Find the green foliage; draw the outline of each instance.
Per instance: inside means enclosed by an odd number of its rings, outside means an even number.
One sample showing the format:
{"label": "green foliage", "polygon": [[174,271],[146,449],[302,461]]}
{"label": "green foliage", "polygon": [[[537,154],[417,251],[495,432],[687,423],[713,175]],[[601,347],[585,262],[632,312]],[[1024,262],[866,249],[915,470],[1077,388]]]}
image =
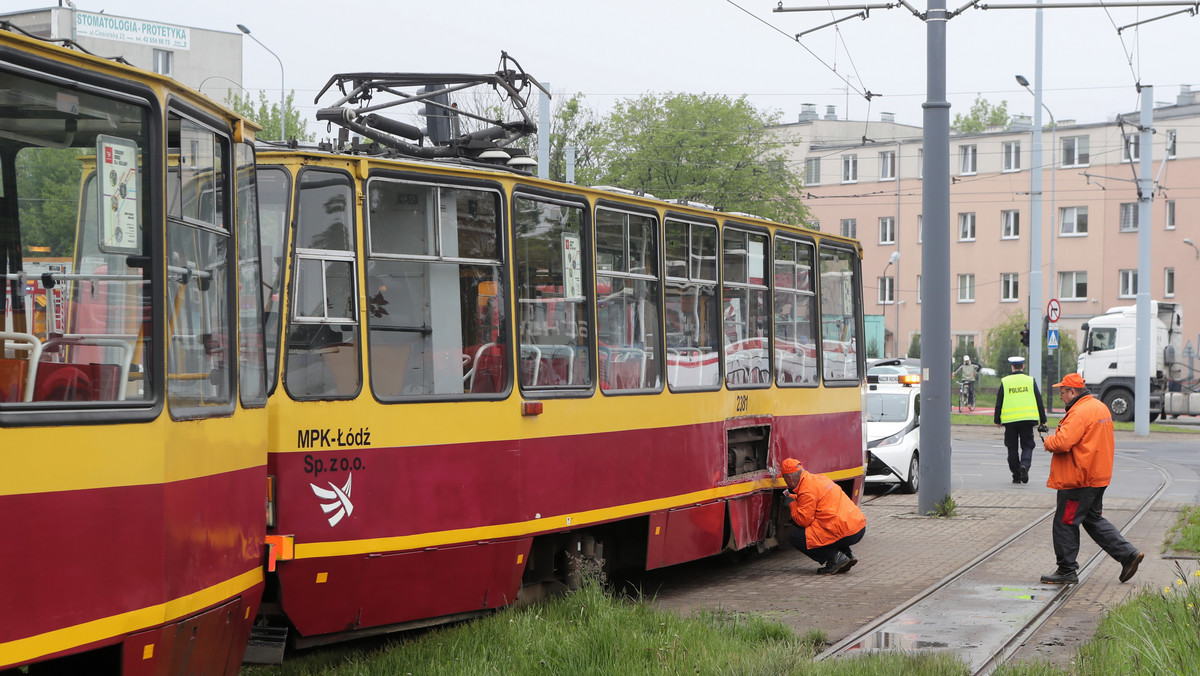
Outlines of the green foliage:
{"label": "green foliage", "polygon": [[251,119],[261,126],[262,130],[257,133],[258,138],[266,140],[287,140],[312,141],[316,136],[307,130],[307,124],[294,104],[294,91],[288,93],[285,103],[286,112],[285,119],[286,138],[280,136],[280,107],[278,102],[269,102],[265,92],[259,91],[257,102],[253,101],[248,92],[244,95],[234,92],[226,99],[226,105],[237,112]]}
{"label": "green foliage", "polygon": [[760,112],[743,97],[736,99],[718,95],[675,94],[660,96],[648,94],[618,102],[588,145],[589,160],[595,165],[581,168],[579,183],[606,184],[653,193],[658,198],[688,200],[712,205],[721,210],[746,212],[788,223],[802,223],[808,214],[800,199],[801,179],[786,166],[785,141],[765,130],[777,121],[779,115]]}
{"label": "green foliage", "polygon": [[[1025,327],[1026,318],[1024,313],[1013,313],[1004,320],[987,331],[987,348],[985,356],[986,364],[994,368],[999,375],[1009,374],[1011,370],[1007,361],[1009,357],[1019,355],[1028,357],[1028,349],[1020,344],[1020,331]],[[1039,386],[1045,399],[1048,385],[1058,381],[1062,374],[1074,372],[1078,354],[1076,341],[1071,331],[1059,331],[1059,350],[1051,350],[1047,347],[1044,334],[1042,342],[1042,378]],[[1043,329],[1047,328],[1043,322]]]}
{"label": "green foliage", "polygon": [[952,126],[954,130],[965,133],[981,132],[992,126],[1007,126],[1009,122],[1009,114],[1007,110],[1007,100],[1002,100],[999,105],[994,106],[978,94],[968,114],[956,114]]}
{"label": "green foliage", "polygon": [[927,516],[950,517],[957,515],[957,503],[951,495],[947,494],[942,502],[934,502],[934,508],[927,513]]}
{"label": "green foliage", "polygon": [[1168,548],[1177,552],[1200,552],[1200,506],[1185,506],[1179,513],[1177,521],[1168,534],[1169,543]]}
{"label": "green foliage", "polygon": [[75,148],[24,148],[16,156],[17,193],[20,197],[19,203],[22,243],[23,247],[50,247],[50,253],[38,255],[53,257],[71,256],[74,251],[82,168],[79,160],[80,150]]}
{"label": "green foliage", "polygon": [[921,354],[921,337],[919,333],[912,335],[907,354],[908,358],[920,359]]}
{"label": "green foliage", "polygon": [[592,110],[584,106],[584,95],[578,92],[570,98],[557,103],[551,120],[550,155],[550,166],[549,177],[556,181],[566,181],[566,147],[575,147],[575,171],[577,176],[582,175],[586,176],[594,171],[595,159],[595,150],[601,125]]}

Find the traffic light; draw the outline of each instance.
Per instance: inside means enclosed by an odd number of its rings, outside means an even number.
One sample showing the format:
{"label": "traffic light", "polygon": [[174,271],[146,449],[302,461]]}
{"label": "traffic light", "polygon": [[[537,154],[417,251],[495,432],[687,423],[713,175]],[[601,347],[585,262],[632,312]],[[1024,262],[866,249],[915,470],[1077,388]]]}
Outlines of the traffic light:
{"label": "traffic light", "polygon": [[1020,331],[1020,341],[1022,345],[1028,347],[1029,345],[1029,330],[1027,326]]}

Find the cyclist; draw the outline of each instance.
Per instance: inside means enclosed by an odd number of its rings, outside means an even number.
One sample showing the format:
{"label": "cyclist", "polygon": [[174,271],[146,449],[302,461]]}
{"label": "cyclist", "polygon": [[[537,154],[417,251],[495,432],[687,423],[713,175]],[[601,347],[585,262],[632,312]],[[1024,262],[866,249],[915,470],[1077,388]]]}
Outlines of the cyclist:
{"label": "cyclist", "polygon": [[973,408],[975,403],[975,384],[979,376],[979,367],[971,362],[969,355],[964,355],[962,364],[958,367],[954,373],[954,377],[967,384],[968,390],[968,405]]}

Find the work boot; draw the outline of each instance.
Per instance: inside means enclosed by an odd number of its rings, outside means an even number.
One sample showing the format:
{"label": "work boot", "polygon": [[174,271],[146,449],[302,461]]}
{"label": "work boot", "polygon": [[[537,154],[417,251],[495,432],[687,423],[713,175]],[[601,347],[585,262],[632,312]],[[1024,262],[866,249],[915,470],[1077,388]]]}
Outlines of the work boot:
{"label": "work boot", "polygon": [[850,558],[838,550],[828,560],[825,565],[818,569],[818,573],[832,575],[842,571],[850,566]]}
{"label": "work boot", "polygon": [[1020,477],[1021,483],[1028,483],[1029,476],[1028,475],[1028,468],[1022,466],[1020,469]]}
{"label": "work boot", "polygon": [[1072,571],[1063,571],[1059,569],[1053,573],[1048,575],[1043,575],[1040,579],[1041,583],[1046,584],[1074,584],[1078,582],[1077,574]]}
{"label": "work boot", "polygon": [[1012,482],[1014,484],[1018,484],[1022,483],[1019,471],[1018,472],[1018,473],[1013,475]]}
{"label": "work boot", "polygon": [[840,570],[836,573],[844,573],[848,572],[853,566],[857,564],[858,559],[851,554],[848,558],[848,563]]}
{"label": "work boot", "polygon": [[1143,554],[1139,552],[1135,552],[1132,556],[1123,563],[1121,573],[1118,580],[1122,583],[1126,582],[1133,577],[1136,573],[1140,564],[1144,558]]}

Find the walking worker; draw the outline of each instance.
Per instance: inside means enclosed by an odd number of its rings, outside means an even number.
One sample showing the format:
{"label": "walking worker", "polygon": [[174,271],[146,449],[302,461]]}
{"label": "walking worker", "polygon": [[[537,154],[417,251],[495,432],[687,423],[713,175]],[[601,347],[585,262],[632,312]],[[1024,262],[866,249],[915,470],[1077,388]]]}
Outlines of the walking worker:
{"label": "walking worker", "polygon": [[1077,373],[1070,373],[1052,387],[1060,388],[1060,394],[1066,413],[1053,434],[1044,441],[1045,449],[1053,454],[1047,486],[1057,490],[1057,504],[1052,535],[1057,564],[1056,572],[1041,577],[1041,582],[1047,584],[1072,584],[1077,582],[1079,530],[1081,524],[1091,538],[1110,556],[1121,564],[1120,582],[1124,583],[1133,577],[1144,557],[1115,527],[1102,516],[1104,492],[1111,479],[1114,461],[1115,441],[1111,414],[1107,406],[1090,394],[1082,377]]}
{"label": "walking worker", "polygon": [[[1023,372],[1025,359],[1021,355],[1008,358],[1012,373],[1002,379],[996,397],[994,421],[997,427],[1004,426],[1004,442],[1008,452],[1008,462],[1012,477],[1012,483],[1028,483],[1028,471],[1031,466],[1034,446],[1033,430],[1036,424],[1040,432],[1047,432],[1047,419],[1039,389],[1035,380]],[[1021,451],[1018,455],[1018,440]]]}
{"label": "walking worker", "polygon": [[788,488],[783,497],[788,500],[791,517],[797,528],[792,529],[788,536],[789,544],[823,566],[816,572],[830,575],[846,572],[858,562],[850,547],[860,542],[865,532],[866,520],[860,509],[837,484],[823,474],[816,474],[806,471],[798,460],[788,457],[782,463],[781,471]]}

